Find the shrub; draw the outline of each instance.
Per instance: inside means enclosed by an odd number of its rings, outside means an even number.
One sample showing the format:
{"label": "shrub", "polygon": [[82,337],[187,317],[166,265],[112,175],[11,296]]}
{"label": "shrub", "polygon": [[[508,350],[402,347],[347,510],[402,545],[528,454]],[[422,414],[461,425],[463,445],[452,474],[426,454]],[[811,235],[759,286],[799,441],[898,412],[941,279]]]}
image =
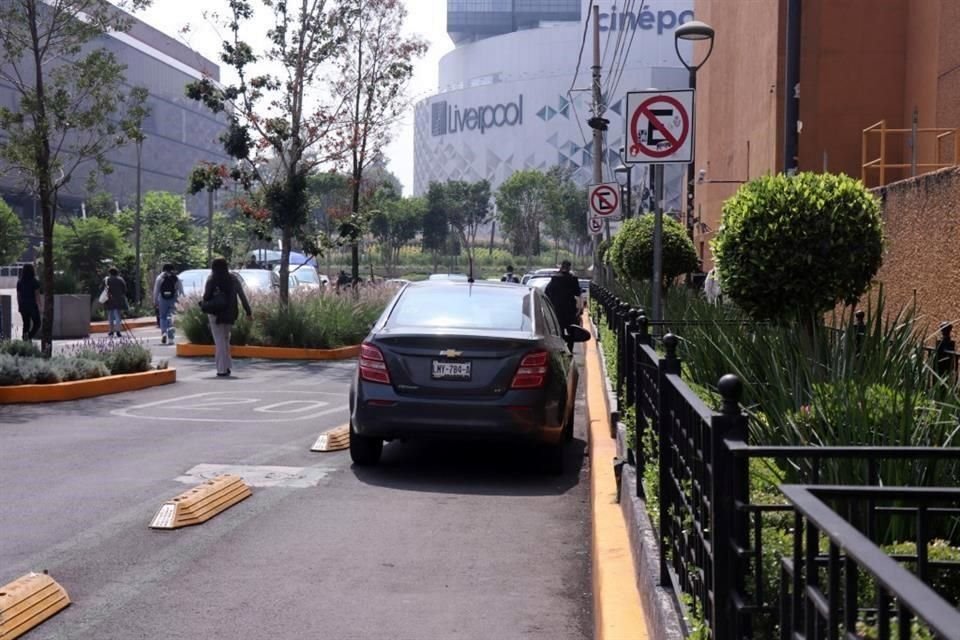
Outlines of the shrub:
{"label": "shrub", "polygon": [[5,354],[13,356],[30,357],[41,357],[41,350],[30,341],[14,340],[0,342],[0,354]]}
{"label": "shrub", "polygon": [[23,226],[15,212],[8,206],[4,200],[0,199],[0,264],[11,264],[19,259],[27,245],[23,230]]}
{"label": "shrub", "polygon": [[63,382],[93,379],[112,375],[106,364],[96,360],[84,358],[72,358],[59,356],[50,359],[51,367],[58,373],[59,381]]}
{"label": "shrub", "polygon": [[[653,247],[655,220],[653,215],[644,215],[627,220],[613,239],[611,244],[605,255],[606,263],[613,267],[619,277],[625,280],[632,281],[653,280]],[[694,271],[698,265],[696,251],[683,226],[672,218],[664,216],[663,221],[662,243],[663,247],[662,274],[664,282],[668,282],[680,275]]]}
{"label": "shrub", "polygon": [[117,375],[141,372],[151,370],[152,355],[149,349],[136,340],[118,339],[109,341],[103,340],[98,341],[88,340],[64,352],[72,359],[87,360],[102,363],[106,369],[109,375]]}
{"label": "shrub", "polygon": [[755,319],[810,318],[833,308],[840,302],[853,303],[865,292],[882,261],[882,224],[878,201],[860,182],[844,175],[802,173],[795,176],[765,176],[743,186],[723,207],[722,223],[711,245],[724,292],[745,311]]}

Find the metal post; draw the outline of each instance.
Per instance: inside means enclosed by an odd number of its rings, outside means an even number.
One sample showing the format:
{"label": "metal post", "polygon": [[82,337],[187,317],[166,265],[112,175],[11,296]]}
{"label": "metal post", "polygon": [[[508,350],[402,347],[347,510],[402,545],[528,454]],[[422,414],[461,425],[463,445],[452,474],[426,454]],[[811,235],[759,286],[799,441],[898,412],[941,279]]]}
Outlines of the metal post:
{"label": "metal post", "polygon": [[916,177],[917,173],[918,149],[918,108],[915,106],[912,117],[912,122],[910,143],[911,153],[911,177]]}
{"label": "metal post", "polygon": [[663,192],[664,188],[663,179],[664,164],[654,165],[655,176],[654,213],[655,217],[653,254],[652,311],[654,321],[663,321],[662,307],[663,253]]}
{"label": "metal post", "polygon": [[208,228],[207,247],[207,263],[209,266],[212,262],[212,233],[213,221],[214,199],[213,189],[208,189],[208,219],[207,224]]}
{"label": "metal post", "polygon": [[[691,160],[687,168],[686,210],[686,223],[688,236],[692,242],[694,238],[695,227],[694,218],[695,178],[695,148],[691,149]],[[696,83],[697,67],[689,67],[689,87],[696,93]]]}
{"label": "metal post", "polygon": [[670,576],[669,559],[673,555],[670,540],[675,532],[671,532],[672,513],[676,506],[673,493],[671,461],[673,454],[673,440],[672,423],[667,417],[670,408],[666,396],[668,384],[667,375],[680,375],[682,368],[681,363],[677,355],[678,338],[669,333],[663,337],[663,345],[665,349],[665,357],[658,360],[658,380],[657,415],[656,419],[658,450],[658,470],[659,482],[658,495],[660,508],[659,513],[658,530],[660,550],[659,587],[672,587],[672,581]]}
{"label": "metal post", "polygon": [[625,220],[630,218],[632,215],[632,165],[627,165],[628,168],[626,186],[627,190],[625,202],[626,206],[626,210],[623,216]]}
{"label": "metal post", "polygon": [[[596,3],[592,8],[593,44],[592,91],[594,117],[600,118],[603,114],[601,77],[602,67],[600,49],[600,8]],[[593,128],[592,156],[593,162],[593,184],[602,184],[603,132],[598,128]],[[598,251],[599,242],[596,234],[592,235],[595,272],[599,268]],[[609,223],[606,223],[606,238],[609,239]]]}
{"label": "metal post", "polygon": [[136,198],[134,230],[135,240],[135,262],[134,285],[134,298],[137,305],[141,303],[142,299],[141,292],[141,216],[142,206],[141,185],[142,163],[142,140],[138,137],[136,141],[137,164],[136,183]]}

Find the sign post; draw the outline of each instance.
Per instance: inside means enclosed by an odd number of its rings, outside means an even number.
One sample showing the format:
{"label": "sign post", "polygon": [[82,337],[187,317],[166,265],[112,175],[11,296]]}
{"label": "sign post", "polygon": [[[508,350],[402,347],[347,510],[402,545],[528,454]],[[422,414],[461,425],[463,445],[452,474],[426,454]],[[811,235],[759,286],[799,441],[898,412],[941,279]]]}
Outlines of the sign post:
{"label": "sign post", "polygon": [[654,173],[654,217],[652,315],[655,321],[662,321],[663,239],[663,173],[665,164],[688,164],[692,162],[694,145],[694,90],[689,89],[673,91],[656,91],[628,92],[627,96],[625,164],[652,164]]}

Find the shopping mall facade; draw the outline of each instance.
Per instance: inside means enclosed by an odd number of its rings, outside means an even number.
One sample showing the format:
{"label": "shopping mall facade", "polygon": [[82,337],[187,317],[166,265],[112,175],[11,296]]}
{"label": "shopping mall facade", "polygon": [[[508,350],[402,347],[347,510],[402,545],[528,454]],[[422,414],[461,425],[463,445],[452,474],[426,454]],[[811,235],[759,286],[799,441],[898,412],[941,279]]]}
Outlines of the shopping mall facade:
{"label": "shopping mall facade", "polygon": [[[124,66],[127,86],[147,87],[150,112],[144,123],[145,138],[142,155],[142,192],[161,190],[185,194],[191,169],[202,161],[222,163],[230,162],[218,139],[225,127],[226,118],[223,114],[215,115],[202,105],[187,98],[184,93],[186,84],[204,76],[219,80],[219,67],[175,39],[132,17],[132,26],[128,32],[103,36],[97,44],[111,51]],[[109,192],[121,207],[135,202],[137,164],[135,148],[130,145],[109,152],[108,158],[114,172],[101,177],[95,191]],[[39,215],[39,207],[35,199],[22,191],[22,185],[0,167],[0,196],[17,211],[32,230]],[[67,213],[80,214],[85,200],[92,194],[87,192],[85,176],[81,170],[60,193],[60,209]],[[0,80],[0,104],[16,110],[19,95]],[[206,196],[187,199],[188,208],[196,215],[206,214]]]}
{"label": "shopping mall facade", "polygon": [[[557,165],[567,168],[580,184],[592,183],[592,133],[585,122],[590,116],[591,41],[588,36],[577,78],[573,80],[588,15],[589,0],[447,0],[448,33],[457,47],[440,61],[438,93],[415,105],[415,194],[424,194],[432,181],[488,179],[495,188],[517,170],[534,168],[545,170]],[[628,55],[619,82],[604,80],[610,124],[606,137],[605,180],[613,181],[612,169],[619,164],[618,151],[623,145],[625,95],[628,90],[684,88],[689,79],[674,50],[673,29],[693,18],[693,0],[660,0],[634,1],[600,0],[601,53],[606,52],[604,71],[608,73],[616,50]],[[668,173],[667,205],[678,206],[681,184],[679,167]],[[644,180],[644,168],[635,168],[634,181]]]}

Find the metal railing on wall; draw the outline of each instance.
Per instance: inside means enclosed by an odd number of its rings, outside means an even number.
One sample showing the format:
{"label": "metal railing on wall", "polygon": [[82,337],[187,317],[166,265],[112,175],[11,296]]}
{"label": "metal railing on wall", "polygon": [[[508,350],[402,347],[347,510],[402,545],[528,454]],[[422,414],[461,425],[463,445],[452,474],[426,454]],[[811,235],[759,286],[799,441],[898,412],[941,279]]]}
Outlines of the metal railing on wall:
{"label": "metal railing on wall", "polygon": [[[890,486],[885,473],[892,461],[909,461],[916,465],[960,465],[960,448],[847,446],[759,446],[748,443],[747,417],[740,410],[742,383],[733,375],[724,376],[716,386],[723,404],[720,411],[711,410],[683,379],[681,361],[677,354],[679,339],[670,333],[656,341],[644,314],[596,283],[589,292],[613,337],[603,347],[617,350],[616,385],[620,413],[630,409],[636,419],[636,434],[632,446],[637,468],[637,494],[644,498],[643,476],[655,469],[660,551],[660,585],[673,591],[689,614],[706,622],[712,640],[737,640],[760,637],[803,638],[839,638],[840,620],[846,625],[844,638],[854,638],[857,627],[876,627],[878,639],[913,637],[902,632],[915,623],[932,630],[937,638],[960,639],[960,611],[931,589],[911,589],[916,582],[925,584],[935,569],[960,580],[960,563],[930,563],[927,554],[934,515],[958,518],[960,508],[929,507],[930,496],[919,496],[916,489]],[[883,487],[881,494],[862,487],[846,487],[850,495],[862,498],[842,515],[828,509],[827,526],[842,520],[857,520],[862,535],[830,538],[831,550],[824,555],[810,532],[822,532],[825,517],[796,491],[784,494],[781,504],[771,504],[753,494],[750,478],[751,460],[774,461],[790,468],[801,484],[822,485],[832,481],[832,469],[843,467],[865,487]],[[897,529],[915,536],[915,552],[891,557],[879,545],[893,518],[914,517],[916,523]],[[818,588],[819,569],[843,559],[844,575],[863,574],[862,583],[880,584],[876,602],[864,603],[854,578],[838,587],[832,573],[828,585]],[[792,540],[772,563],[766,526],[772,518],[794,523],[778,532]],[[897,581],[905,573],[890,568],[905,563],[924,568],[916,581]],[[771,587],[769,577],[778,565],[781,578],[778,588]],[[892,635],[891,618],[904,625],[896,636]],[[945,489],[929,488],[930,495],[942,499]],[[842,546],[853,539],[857,549]],[[797,553],[808,563],[796,562]]]}
{"label": "metal railing on wall", "polygon": [[[936,128],[889,128],[884,119],[862,130],[862,147],[861,180],[869,187],[884,186],[890,182],[889,177],[891,171],[896,172],[896,179],[915,176],[945,168],[960,165],[960,129]],[[920,163],[917,158],[919,144],[921,136],[935,138],[935,163]],[[911,157],[911,162],[890,162],[889,158],[893,151],[902,149],[905,141],[909,146]],[[952,143],[952,160],[947,161],[942,151],[942,147]],[[871,156],[871,149],[877,148],[874,139],[878,139],[878,156]]]}

